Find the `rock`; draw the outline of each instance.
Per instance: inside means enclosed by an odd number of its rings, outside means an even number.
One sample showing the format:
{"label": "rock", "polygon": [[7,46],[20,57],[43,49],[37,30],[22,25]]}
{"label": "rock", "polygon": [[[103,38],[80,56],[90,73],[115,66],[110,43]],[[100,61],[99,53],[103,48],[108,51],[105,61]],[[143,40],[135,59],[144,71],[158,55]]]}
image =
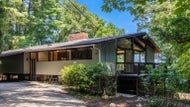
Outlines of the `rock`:
{"label": "rock", "polygon": [[145,99],[142,97],[138,97],[136,101],[143,101]]}
{"label": "rock", "polygon": [[137,106],[135,107],[142,107],[144,106],[140,103],[135,105]]}
{"label": "rock", "polygon": [[116,104],[114,103],[110,103],[110,107],[116,107]]}
{"label": "rock", "polygon": [[108,99],[110,97],[107,95],[103,95],[102,98],[104,99]]}

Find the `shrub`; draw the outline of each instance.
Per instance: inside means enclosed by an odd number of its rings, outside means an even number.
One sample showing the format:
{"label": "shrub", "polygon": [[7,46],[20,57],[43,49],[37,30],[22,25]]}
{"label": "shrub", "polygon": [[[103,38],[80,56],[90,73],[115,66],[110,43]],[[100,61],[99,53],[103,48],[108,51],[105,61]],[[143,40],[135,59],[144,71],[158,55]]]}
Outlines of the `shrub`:
{"label": "shrub", "polygon": [[109,64],[97,63],[92,65],[88,64],[76,64],[67,66],[62,69],[62,76],[63,84],[70,86],[73,86],[81,90],[84,90],[94,94],[102,94],[105,90],[106,94],[113,95],[116,89],[116,84],[114,84],[114,79],[112,70],[111,69],[110,70],[108,65],[111,65]]}
{"label": "shrub", "polygon": [[94,83],[91,87],[91,90],[95,92],[96,93],[103,93],[104,90],[107,94],[111,95],[109,94],[113,94],[116,89],[115,87],[117,86],[114,84],[114,80],[113,73],[111,69],[109,69],[109,66],[110,64],[97,63],[93,65],[89,65],[89,70],[85,71],[88,72],[88,76],[91,77],[91,78]]}
{"label": "shrub", "polygon": [[63,70],[62,71],[62,79],[65,85],[72,86],[73,86],[80,89],[84,89],[89,88],[90,85],[93,84],[93,80],[92,82],[91,79],[87,76],[87,72],[85,72],[86,66],[83,64],[75,64],[73,65],[65,66]]}
{"label": "shrub", "polygon": [[148,93],[151,95],[162,95],[166,96],[168,95],[173,96],[179,89],[179,82],[180,80],[179,75],[175,70],[171,69],[168,65],[164,64],[161,64],[159,68],[152,68],[151,66],[147,66],[147,69],[148,75],[146,75],[146,76],[142,78],[143,82],[143,86],[144,85],[147,92]]}

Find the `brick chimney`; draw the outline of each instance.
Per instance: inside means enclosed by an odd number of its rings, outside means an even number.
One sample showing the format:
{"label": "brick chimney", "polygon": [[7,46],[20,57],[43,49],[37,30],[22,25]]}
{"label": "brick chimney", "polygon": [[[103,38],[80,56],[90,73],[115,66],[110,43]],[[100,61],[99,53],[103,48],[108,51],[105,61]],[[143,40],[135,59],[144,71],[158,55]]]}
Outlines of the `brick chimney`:
{"label": "brick chimney", "polygon": [[68,37],[68,41],[80,40],[84,39],[88,39],[89,38],[87,33],[83,32],[76,32],[78,33],[70,34]]}

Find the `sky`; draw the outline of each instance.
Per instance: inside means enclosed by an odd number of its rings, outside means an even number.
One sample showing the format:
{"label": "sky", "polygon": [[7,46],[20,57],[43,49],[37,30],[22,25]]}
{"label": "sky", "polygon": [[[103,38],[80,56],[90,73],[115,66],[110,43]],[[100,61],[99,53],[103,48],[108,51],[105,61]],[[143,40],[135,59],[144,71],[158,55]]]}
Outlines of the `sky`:
{"label": "sky", "polygon": [[134,21],[133,23],[134,16],[130,15],[131,14],[127,11],[123,12],[116,11],[118,10],[114,10],[110,13],[107,13],[102,11],[101,7],[103,4],[103,0],[78,0],[79,3],[87,6],[89,11],[93,13],[98,15],[100,18],[104,19],[107,23],[111,22],[119,28],[123,28],[125,31],[125,33],[136,33],[137,31],[137,25]]}

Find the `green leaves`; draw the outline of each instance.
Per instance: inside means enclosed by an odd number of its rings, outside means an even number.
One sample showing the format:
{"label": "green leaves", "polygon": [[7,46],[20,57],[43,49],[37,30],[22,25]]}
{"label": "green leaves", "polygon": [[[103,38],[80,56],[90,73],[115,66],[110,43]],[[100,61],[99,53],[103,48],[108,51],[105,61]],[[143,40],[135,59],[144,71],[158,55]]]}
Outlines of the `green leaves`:
{"label": "green leaves", "polygon": [[165,93],[169,95],[172,95],[180,89],[180,87],[179,83],[181,79],[179,75],[179,73],[177,73],[174,69],[169,66],[171,65],[165,64],[160,64],[159,68],[155,68],[155,69],[150,66],[147,66],[147,70],[148,74],[143,78],[141,79],[143,79],[143,83],[145,87],[145,88],[149,94],[154,95],[162,95],[162,97]]}
{"label": "green leaves", "polygon": [[66,41],[67,36],[72,33],[83,31],[87,32],[91,38],[97,37],[117,35],[123,34],[124,30],[118,28],[114,25],[110,23],[107,25],[105,21],[94,14],[88,11],[87,7],[79,4],[77,1],[63,0],[65,1],[55,0],[0,0],[0,12],[4,14],[0,14],[0,43],[2,50],[12,49],[13,48],[21,48],[33,45],[37,45],[49,43],[59,42]]}
{"label": "green leaves", "polygon": [[[189,47],[190,37],[190,4],[189,0],[173,0],[175,1],[167,0],[143,0],[145,1],[139,0],[126,0],[125,4],[123,5],[114,6],[115,0],[104,0],[103,10],[105,11],[109,10],[116,9],[120,11],[122,6],[125,6],[126,10],[130,11],[131,14],[135,16],[134,21],[137,21],[138,23],[139,30],[146,29],[148,29],[150,34],[154,36],[157,40],[163,53],[167,59],[170,63],[173,63],[173,67],[176,68],[178,72],[182,73],[182,77],[189,78],[189,76],[185,76],[185,75],[189,75],[189,71],[190,65],[188,60],[190,45]],[[117,0],[118,4],[119,3],[125,0]]]}
{"label": "green leaves", "polygon": [[76,32],[84,31],[88,33],[90,38],[94,38],[108,36],[119,35],[124,33],[124,30],[122,29],[117,28],[116,26],[111,23],[107,24],[106,23],[103,19],[99,18],[97,15],[93,14],[92,13],[88,11],[87,7],[79,4],[75,1],[64,0],[66,1],[63,2],[64,11],[63,15],[62,20],[66,27],[62,29],[60,35],[66,37],[70,34]]}
{"label": "green leaves", "polygon": [[113,73],[108,67],[109,64],[97,63],[93,64],[77,64],[66,66],[62,69],[62,77],[63,83],[64,85],[73,86],[76,88],[87,91],[94,94],[102,94],[105,89],[106,93],[107,94],[114,94],[116,87],[114,83],[113,85],[114,80],[113,75]]}

